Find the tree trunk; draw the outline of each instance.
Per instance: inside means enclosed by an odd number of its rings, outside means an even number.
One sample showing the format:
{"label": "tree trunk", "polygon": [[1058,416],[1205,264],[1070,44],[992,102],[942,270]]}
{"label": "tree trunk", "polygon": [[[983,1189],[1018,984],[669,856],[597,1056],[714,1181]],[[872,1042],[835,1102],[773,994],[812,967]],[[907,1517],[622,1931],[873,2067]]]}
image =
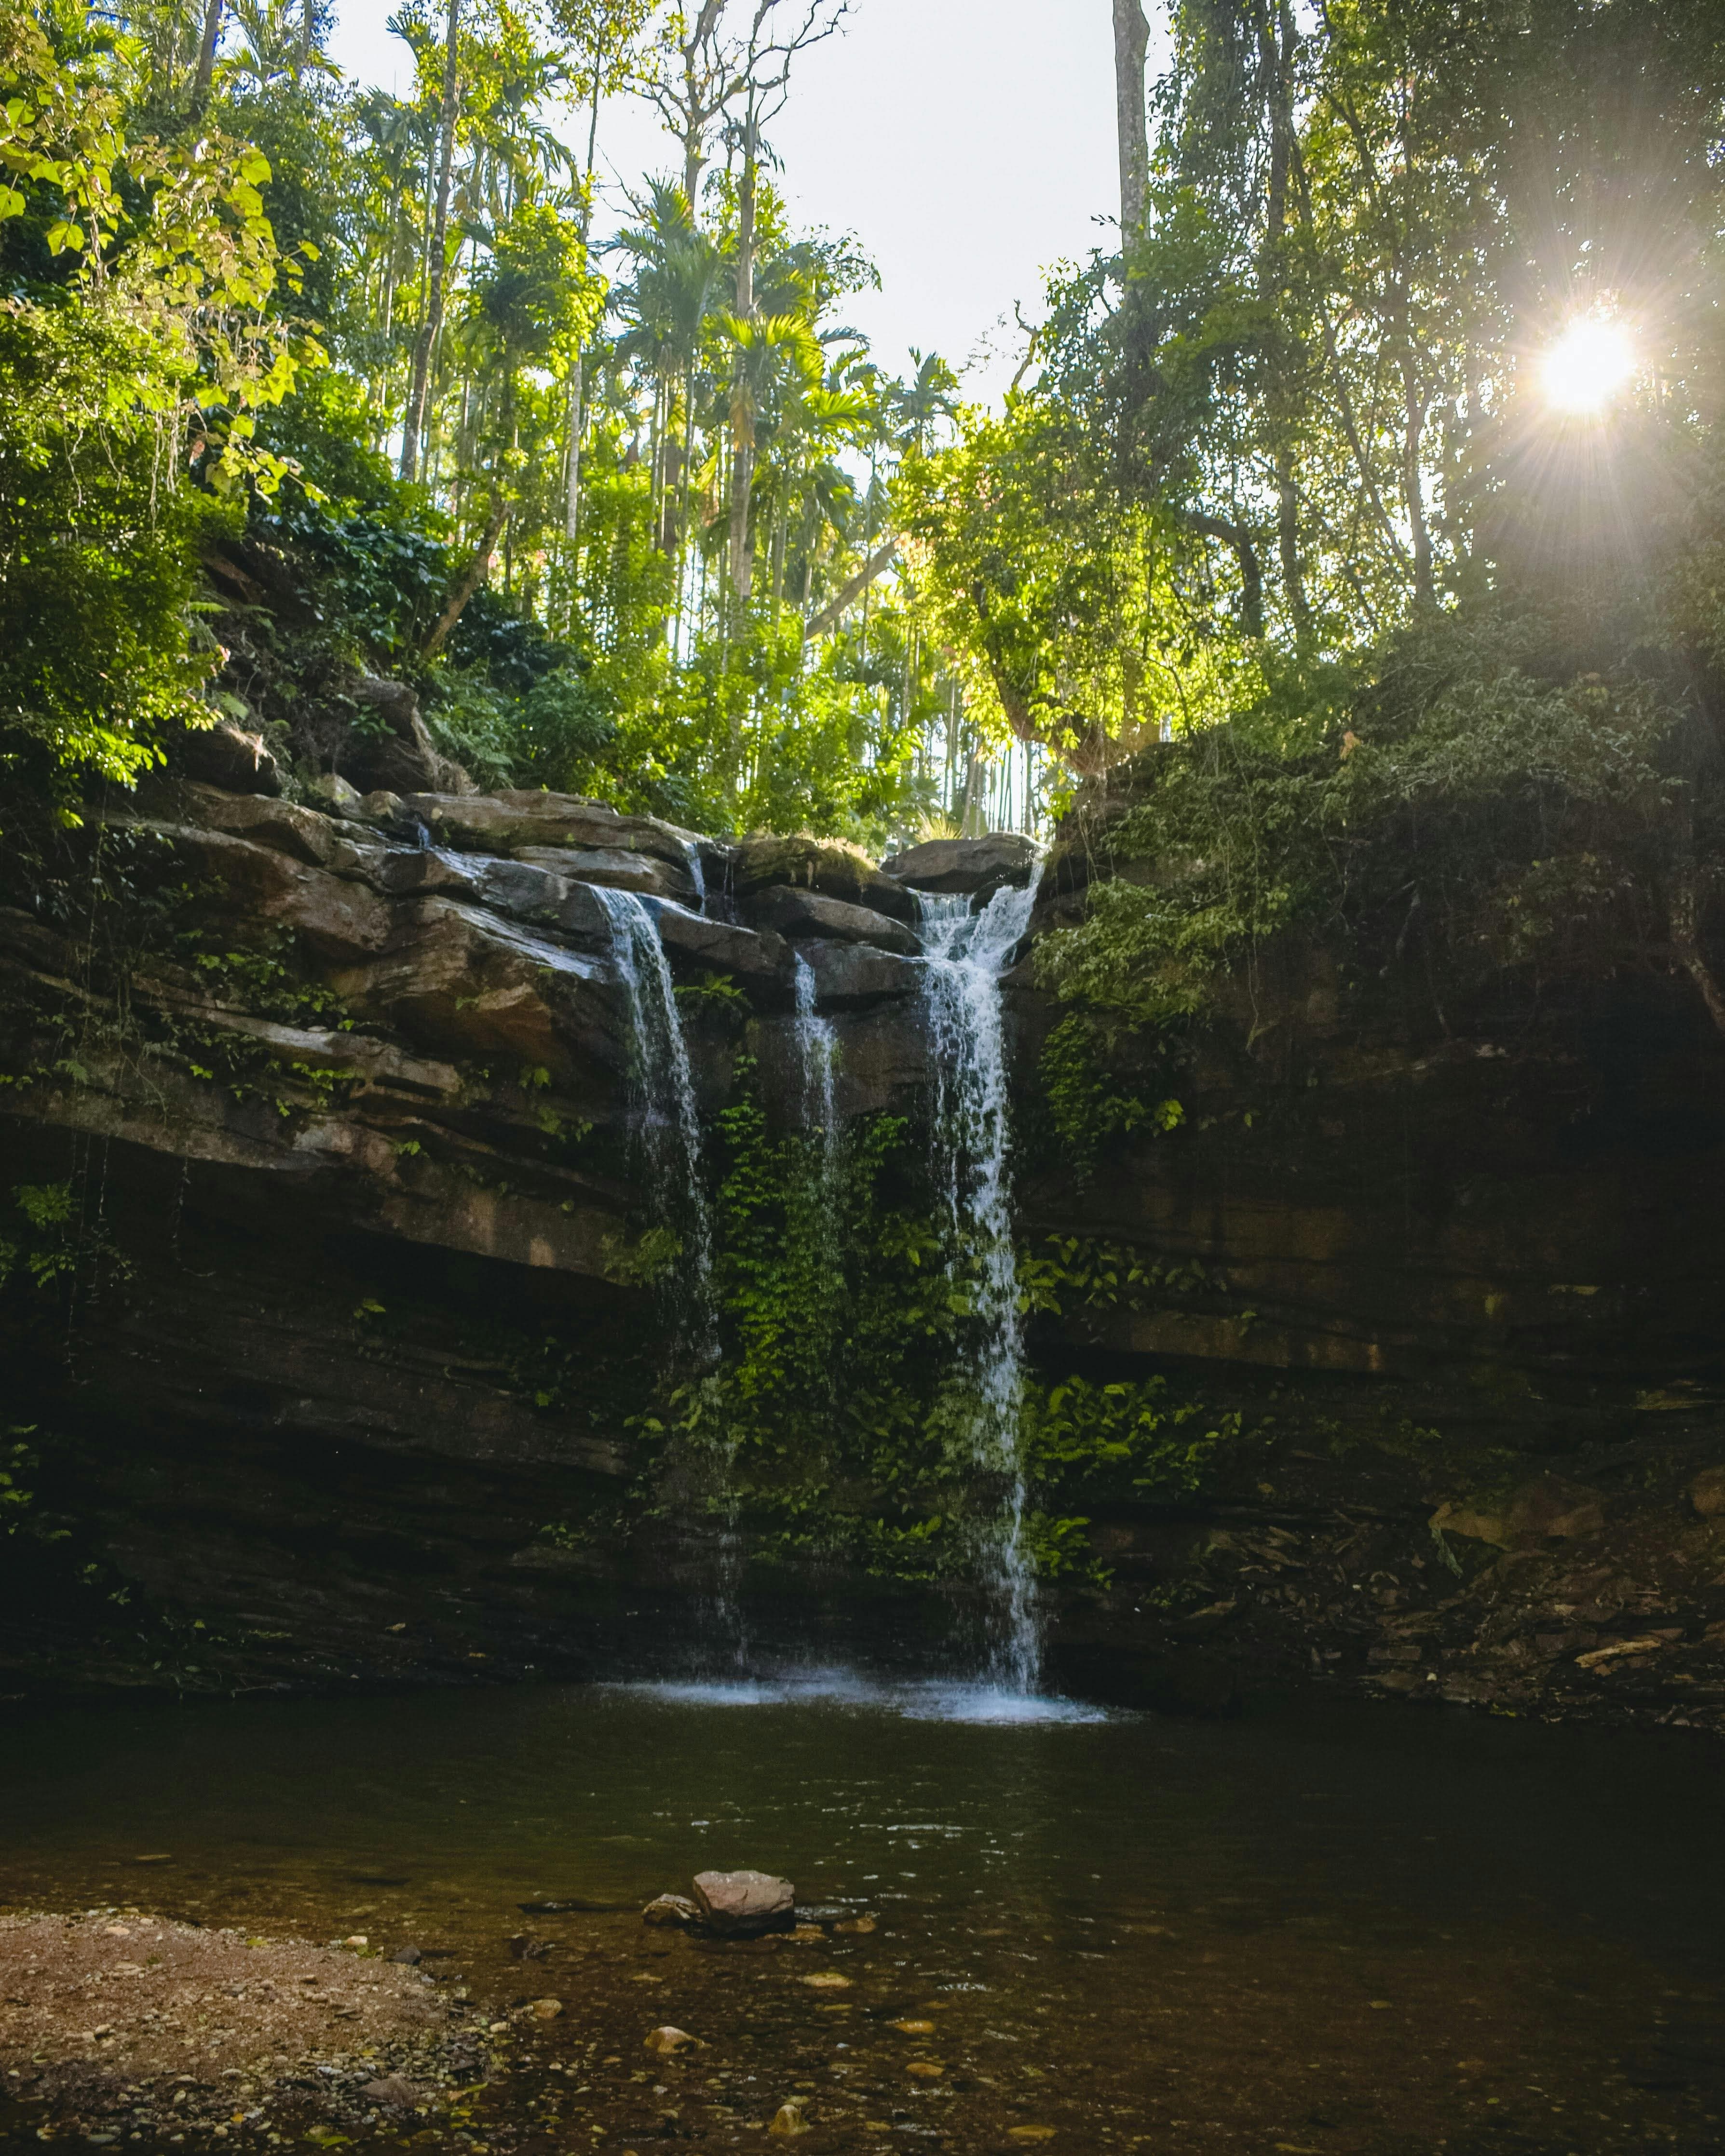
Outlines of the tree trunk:
{"label": "tree trunk", "polygon": [[805,634],[808,638],[825,634],[836,627],[852,605],[891,564],[897,554],[898,540],[893,539],[873,554],[814,619],[807,623]]}
{"label": "tree trunk", "polygon": [[466,569],[451,593],[440,615],[421,649],[421,658],[429,660],[440,652],[469,601],[487,576],[497,542],[509,516],[508,504],[495,480],[492,485],[491,511],[487,527]]}
{"label": "tree trunk", "polygon": [[212,90],[214,60],[220,34],[224,0],[208,0],[189,110],[193,117],[202,116]]}
{"label": "tree trunk", "polygon": [[566,480],[565,538],[573,544],[579,534],[581,443],[584,419],[584,357],[578,351],[572,362],[568,387],[568,421],[569,436]]}
{"label": "tree trunk", "polygon": [[459,103],[458,35],[461,0],[449,0],[445,76],[440,117],[440,151],[437,194],[430,249],[425,314],[414,349],[412,373],[405,417],[399,473],[403,480],[411,481],[416,475],[429,389],[432,355],[442,323],[447,228]]}
{"label": "tree trunk", "polygon": [[1305,636],[1310,626],[1310,613],[1304,582],[1299,542],[1298,498],[1292,452],[1284,449],[1277,455],[1278,517],[1278,544],[1285,591],[1296,635]]}
{"label": "tree trunk", "polygon": [[1182,521],[1200,534],[1223,541],[1234,550],[1242,577],[1242,624],[1248,634],[1255,638],[1263,634],[1262,574],[1252,536],[1243,526],[1197,511],[1187,511]]}
{"label": "tree trunk", "polygon": [[[569,389],[569,446],[564,536],[572,545],[579,535],[581,451],[584,418],[584,355],[578,350],[572,362]],[[590,113],[590,133],[584,176],[584,189],[580,223],[584,272],[589,265],[588,246],[590,233],[592,198],[604,48],[602,41],[595,46],[593,59],[594,74]]]}
{"label": "tree trunk", "polygon": [[1415,597],[1419,603],[1429,606],[1434,597],[1431,544],[1424,497],[1421,460],[1425,411],[1411,358],[1403,358],[1406,420],[1404,435],[1404,487],[1412,542]]}
{"label": "tree trunk", "polygon": [[[1265,7],[1259,28],[1260,59],[1265,79],[1270,141],[1264,236],[1259,259],[1259,295],[1267,311],[1278,309],[1285,288],[1284,240],[1287,224],[1290,177],[1294,158],[1293,75],[1297,34],[1289,0],[1282,0],[1277,8]],[[1278,439],[1275,449],[1278,547],[1285,596],[1296,634],[1304,636],[1310,624],[1299,547],[1298,500],[1294,437],[1296,424],[1296,394],[1284,375],[1274,389],[1272,407]],[[1272,367],[1287,368],[1287,346],[1273,331],[1269,354]]]}
{"label": "tree trunk", "polygon": [[[749,513],[755,455],[754,416],[750,405],[746,362],[739,354],[737,380],[734,385],[731,414],[734,448],[730,512],[730,549],[732,587],[740,605],[746,606],[751,592],[753,565]],[[754,316],[753,280],[755,227],[757,142],[752,96],[744,128],[743,164],[739,187],[735,300],[735,312],[739,321],[752,325]]]}
{"label": "tree trunk", "polygon": [[1146,82],[1149,27],[1139,0],[1113,0],[1122,248],[1128,249],[1144,227],[1147,203],[1149,166]]}

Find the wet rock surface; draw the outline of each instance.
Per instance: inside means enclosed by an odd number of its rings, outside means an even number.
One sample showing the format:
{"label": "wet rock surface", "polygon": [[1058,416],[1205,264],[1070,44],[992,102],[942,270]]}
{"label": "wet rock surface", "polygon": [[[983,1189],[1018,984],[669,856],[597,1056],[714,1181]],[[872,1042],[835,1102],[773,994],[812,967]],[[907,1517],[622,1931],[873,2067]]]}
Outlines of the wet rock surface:
{"label": "wet rock surface", "polygon": [[693,1887],[705,1925],[720,1936],[749,1937],[789,1928],[794,1920],[796,1896],[792,1882],[775,1876],[747,1869],[730,1871],[704,1871],[695,1876]]}

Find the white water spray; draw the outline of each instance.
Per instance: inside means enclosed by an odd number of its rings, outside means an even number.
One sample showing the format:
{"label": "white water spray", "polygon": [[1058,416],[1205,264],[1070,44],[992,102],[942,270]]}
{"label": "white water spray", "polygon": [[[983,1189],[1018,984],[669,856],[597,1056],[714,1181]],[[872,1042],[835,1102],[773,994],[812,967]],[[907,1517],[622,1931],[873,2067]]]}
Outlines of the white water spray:
{"label": "white water spray", "polygon": [[837,1132],[835,1109],[835,1075],[838,1048],[837,1031],[832,1021],[816,1014],[816,980],[807,958],[799,952],[794,955],[795,1024],[804,1097],[804,1111],[811,1127],[820,1132],[825,1164],[831,1165]]}
{"label": "white water spray", "polygon": [[687,865],[695,892],[695,913],[705,916],[707,902],[707,893],[703,863],[698,846],[693,840],[683,840]]}
{"label": "white water spray", "polygon": [[683,1232],[686,1288],[697,1332],[703,1340],[711,1332],[712,1228],[702,1172],[702,1141],[690,1064],[671,973],[653,912],[636,893],[596,886],[594,891],[610,920],[612,961],[625,993],[629,1014],[631,1108],[638,1126],[655,1201],[667,1217],[676,1220]]}
{"label": "white water spray", "polygon": [[995,1604],[990,1676],[999,1684],[1020,1693],[1033,1691],[1039,1673],[1040,1645],[1033,1570],[1022,1540],[1027,1491],[1021,1452],[1022,1341],[1008,1178],[1010,1119],[1000,978],[1027,930],[1038,896],[1038,879],[1025,886],[1003,888],[976,914],[963,897],[926,896],[920,900],[935,1090],[935,1171],[945,1199],[955,1246],[970,1267],[974,1324],[970,1358],[970,1445],[975,1466],[1005,1486],[1003,1516],[987,1557]]}

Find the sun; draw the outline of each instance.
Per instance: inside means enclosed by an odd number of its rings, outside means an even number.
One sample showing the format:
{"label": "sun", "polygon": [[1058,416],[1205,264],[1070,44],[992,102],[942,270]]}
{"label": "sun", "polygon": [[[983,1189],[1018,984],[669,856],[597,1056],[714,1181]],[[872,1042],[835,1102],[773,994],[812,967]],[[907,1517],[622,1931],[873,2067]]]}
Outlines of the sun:
{"label": "sun", "polygon": [[1573,322],[1547,352],[1542,367],[1542,384],[1547,401],[1556,410],[1575,415],[1595,414],[1602,411],[1633,374],[1635,357],[1629,336],[1618,324],[1595,317],[1583,317]]}

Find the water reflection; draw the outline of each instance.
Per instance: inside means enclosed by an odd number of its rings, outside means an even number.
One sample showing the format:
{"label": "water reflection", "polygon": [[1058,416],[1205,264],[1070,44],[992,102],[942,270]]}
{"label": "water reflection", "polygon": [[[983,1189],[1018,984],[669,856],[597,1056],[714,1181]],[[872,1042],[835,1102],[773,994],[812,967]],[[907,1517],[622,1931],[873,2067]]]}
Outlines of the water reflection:
{"label": "water reflection", "polygon": [[[1592,2156],[1633,2148],[1716,2151],[1725,2090],[1717,1948],[1725,1894],[1713,1753],[1435,1713],[1302,1708],[1228,1725],[1182,1725],[965,1686],[900,1683],[828,1668],[713,1686],[625,1686],[54,1713],[12,1725],[0,1763],[0,1891],[14,1907],[147,1902],[167,1913],[321,1939],[362,1930],[386,1949],[409,1944],[502,2015],[517,1996],[555,1994],[568,2010],[466,2131],[537,2152],[674,2137],[746,2147],[795,2093],[827,2147],[848,2151],[891,2133],[944,2138],[955,2151],[1012,2149],[1046,2129],[1058,2149],[1305,2150]],[[784,1872],[819,1919],[795,1943],[728,1946],[644,1928],[640,1907],[702,1869],[736,1864]],[[668,2022],[699,2037],[699,2052],[649,2064],[644,2036]],[[509,1947],[532,1933],[531,1976]]]}
{"label": "water reflection", "polygon": [[821,1705],[869,1708],[914,1721],[1013,1725],[1097,1723],[1130,1717],[1094,1704],[1054,1696],[1027,1693],[996,1685],[939,1680],[885,1681],[842,1667],[794,1670],[770,1678],[706,1681],[643,1681],[605,1687],[646,1700],[657,1699],[671,1705],[725,1708]]}

